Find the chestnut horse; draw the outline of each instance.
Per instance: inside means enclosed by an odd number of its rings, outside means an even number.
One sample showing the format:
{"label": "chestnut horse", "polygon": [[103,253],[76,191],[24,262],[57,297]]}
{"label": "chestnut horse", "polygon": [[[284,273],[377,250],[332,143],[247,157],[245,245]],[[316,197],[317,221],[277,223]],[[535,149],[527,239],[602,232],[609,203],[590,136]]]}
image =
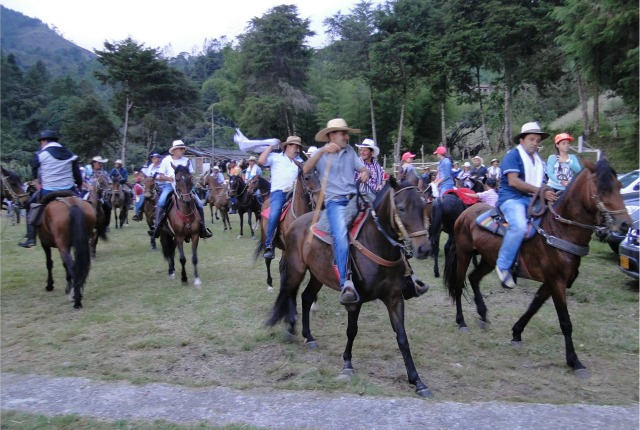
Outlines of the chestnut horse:
{"label": "chestnut horse", "polygon": [[[154,178],[151,176],[147,176],[142,172],[143,181],[142,179],[142,185],[144,189],[144,202],[141,211],[145,216],[149,229],[153,228],[155,220],[155,212],[158,196],[159,198],[158,191]],[[151,250],[157,250],[155,236],[151,236],[150,241]]]}
{"label": "chestnut horse", "polygon": [[251,238],[254,239],[255,237],[254,229],[252,223],[252,214],[255,215],[256,221],[260,220],[260,206],[254,195],[248,191],[248,186],[240,176],[234,175],[229,176],[229,192],[230,196],[237,196],[238,212],[240,219],[240,233],[238,238],[243,238],[243,232],[244,214],[248,212],[247,221],[251,234]]}
{"label": "chestnut horse", "polygon": [[102,175],[96,175],[93,185],[90,190],[86,199],[92,206],[96,213],[96,219],[95,228],[90,241],[91,258],[95,260],[96,254],[97,244],[100,238],[106,241],[108,240],[106,233],[110,220],[111,209],[110,202],[105,202],[106,194],[111,189],[107,177]]}
{"label": "chestnut horse", "polygon": [[112,188],[110,196],[112,210],[114,215],[115,229],[122,228],[125,223],[128,223],[128,208],[130,201],[130,196],[122,188],[122,184],[120,184],[121,176],[119,175],[113,177]]}
{"label": "chestnut horse", "polygon": [[[284,238],[289,227],[298,217],[315,209],[319,193],[321,188],[317,170],[307,174],[302,172],[302,165],[297,162],[299,169],[298,176],[293,186],[291,201],[291,205],[286,213],[285,217],[280,222],[276,232],[276,236],[273,240],[273,245],[279,249],[284,250]],[[257,261],[264,251],[269,219],[267,215],[261,218],[261,240],[257,245],[254,257]],[[265,259],[265,264],[267,271],[267,277],[268,291],[273,291],[273,286],[271,272],[271,259]],[[262,209],[262,213],[270,207],[270,200],[268,198],[263,202]]]}
{"label": "chestnut horse", "polygon": [[[588,372],[576,355],[572,338],[572,325],[567,306],[567,291],[577,279],[581,256],[587,255],[592,233],[607,229],[611,231],[625,231],[632,225],[620,193],[621,185],[607,160],[601,160],[595,165],[585,160],[585,169],[575,177],[567,189],[555,203],[548,202],[537,215],[541,215],[537,234],[522,244],[519,257],[520,269],[518,276],[534,280],[542,283],[527,310],[512,328],[512,344],[516,347],[521,346],[523,332],[527,324],[549,297],[553,300],[566,346],[566,362],[578,376],[588,376]],[[463,316],[461,298],[465,286],[465,276],[472,256],[478,252],[481,257],[480,263],[468,276],[474,295],[474,299],[482,328],[488,324],[487,311],[480,289],[480,281],[493,270],[503,238],[493,234],[476,223],[477,217],[492,208],[487,204],[475,204],[462,213],[454,225],[455,240],[445,264],[445,284],[456,307],[456,322],[462,331],[468,330]],[[544,186],[536,196],[536,201],[544,192]]]}
{"label": "chestnut horse", "polygon": [[[386,305],[390,319],[405,365],[409,382],[415,385],[417,395],[430,396],[430,391],[420,379],[412,358],[404,323],[404,304],[403,291],[407,286],[406,278],[410,270],[405,255],[412,248],[418,258],[423,259],[428,256],[429,244],[424,224],[424,199],[417,187],[405,182],[400,185],[392,176],[373,202],[373,210],[367,210],[367,217],[356,238],[351,238],[350,255],[353,271],[353,281],[361,299],[357,304],[348,307],[347,343],[343,355],[344,364],[342,374],[349,375],[353,374],[352,359],[352,346],[358,331],[358,317],[363,303],[379,299]],[[314,213],[307,213],[295,220],[287,231],[283,256],[280,263],[281,288],[267,324],[272,326],[282,319],[286,322],[288,333],[293,334],[297,317],[296,300],[298,290],[308,270],[311,277],[302,295],[302,335],[310,346],[316,345],[309,326],[309,315],[312,302],[323,284],[335,290],[339,290],[339,281],[332,264],[334,258],[332,246],[314,236],[310,241],[308,237]]]}
{"label": "chestnut horse", "polygon": [[228,189],[225,183],[218,182],[214,176],[208,175],[206,177],[206,184],[209,189],[209,195],[207,203],[208,203],[210,207],[212,224],[214,221],[214,206],[219,213],[222,218],[225,232],[228,229],[232,229],[228,213],[229,211],[229,196]]}
{"label": "chestnut horse", "polygon": [[[43,211],[42,220],[38,228],[38,234],[42,248],[44,249],[48,274],[46,291],[51,291],[55,288],[52,274],[53,262],[51,256],[51,248],[58,248],[66,273],[67,286],[66,293],[72,295],[75,310],[82,308],[82,292],[89,273],[91,260],[89,242],[92,233],[96,222],[96,212],[89,202],[85,201],[78,197],[72,196],[68,192],[54,192],[45,196],[41,201],[45,206]],[[74,256],[71,255],[71,248],[74,248]]]}
{"label": "chestnut horse", "polygon": [[181,281],[183,285],[187,285],[187,276],[185,267],[186,259],[184,252],[184,242],[191,242],[192,252],[192,262],[194,269],[194,286],[199,287],[201,283],[197,269],[198,257],[197,251],[200,235],[200,216],[195,198],[192,192],[193,187],[192,176],[189,172],[188,167],[179,165],[175,169],[175,178],[174,191],[171,195],[171,206],[168,210],[167,222],[162,225],[160,233],[160,239],[164,257],[169,264],[168,273],[171,278],[175,278],[175,249],[178,248],[181,266]]}

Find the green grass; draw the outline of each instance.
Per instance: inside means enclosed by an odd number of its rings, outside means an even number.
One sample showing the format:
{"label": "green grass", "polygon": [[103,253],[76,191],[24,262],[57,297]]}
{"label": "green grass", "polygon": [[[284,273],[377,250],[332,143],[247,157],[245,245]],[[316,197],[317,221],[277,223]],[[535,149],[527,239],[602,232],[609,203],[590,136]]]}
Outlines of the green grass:
{"label": "green grass", "polygon": [[[390,396],[413,396],[385,306],[380,302],[367,303],[362,310],[352,359],[357,375],[349,381],[338,380],[346,338],[346,314],[335,292],[324,288],[319,294],[319,311],[311,317],[312,329],[320,348],[311,350],[303,345],[301,335],[292,343],[284,339],[282,327],[264,328],[276,295],[266,290],[264,262],[253,263],[254,240],[236,238],[239,228],[237,215],[232,216],[233,232],[223,232],[219,222],[213,226],[214,238],[199,245],[201,289],[194,288],[189,246],[187,251],[189,287],[168,279],[161,252],[150,252],[145,224],[132,222],[122,231],[111,230],[109,242],[98,244],[98,257],[91,269],[81,311],[73,311],[71,302],[64,294],[64,273],[58,254],[54,254],[55,291],[45,292],[46,274],[44,254],[39,246],[28,250],[17,247],[25,226],[8,226],[4,215],[1,221],[0,251],[1,265],[1,355],[3,372],[84,377],[108,381],[127,380],[137,384],[163,382],[191,387],[220,386],[249,390],[255,387]],[[617,260],[606,244],[593,241],[590,255],[583,259],[580,276],[568,294],[575,346],[581,359],[594,375],[588,380],[577,379],[564,362],[564,344],[553,305],[548,302],[532,320],[523,334],[524,347],[515,351],[510,345],[511,327],[528,306],[539,284],[526,280],[514,291],[501,290],[492,274],[481,284],[492,324],[487,332],[474,326],[475,312],[470,296],[463,306],[471,334],[458,333],[455,323],[455,311],[439,279],[432,277],[432,260],[413,262],[418,275],[433,287],[427,295],[406,303],[406,328],[417,369],[438,400],[461,401],[497,400],[554,403],[632,404],[638,401],[638,284],[617,270]],[[276,290],[279,280],[276,259],[272,265]]]}

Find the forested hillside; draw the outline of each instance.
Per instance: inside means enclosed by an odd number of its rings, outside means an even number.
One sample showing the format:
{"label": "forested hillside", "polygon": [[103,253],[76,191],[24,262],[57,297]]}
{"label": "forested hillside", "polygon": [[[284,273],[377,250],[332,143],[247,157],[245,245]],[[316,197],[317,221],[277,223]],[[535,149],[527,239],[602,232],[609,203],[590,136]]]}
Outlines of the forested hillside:
{"label": "forested hillside", "polygon": [[[487,155],[505,153],[522,124],[537,119],[548,131],[568,131],[605,150],[620,171],[638,167],[638,2],[616,0],[513,1],[509,0],[391,0],[377,7],[363,0],[346,14],[337,13],[323,22],[332,42],[321,51],[309,47],[310,22],[301,16],[296,5],[280,5],[251,20],[238,40],[207,39],[201,53],[170,58],[132,38],[110,43],[90,54],[65,40],[36,19],[2,8],[2,109],[1,113],[2,161],[15,167],[25,166],[35,146],[33,139],[39,129],[49,127],[59,130],[64,143],[86,160],[97,154],[110,158],[124,158],[129,168],[144,163],[149,152],[166,150],[173,139],[180,138],[190,145],[210,147],[214,128],[216,146],[231,146],[235,126],[251,138],[301,136],[305,145],[314,145],[313,136],[331,118],[342,117],[363,132],[353,139],[374,138],[390,163],[406,150],[429,153],[444,143],[457,159],[471,149]],[[550,123],[578,106],[583,114],[560,130],[550,129]],[[588,102],[603,94],[620,98],[606,109],[597,103],[588,110]]]}

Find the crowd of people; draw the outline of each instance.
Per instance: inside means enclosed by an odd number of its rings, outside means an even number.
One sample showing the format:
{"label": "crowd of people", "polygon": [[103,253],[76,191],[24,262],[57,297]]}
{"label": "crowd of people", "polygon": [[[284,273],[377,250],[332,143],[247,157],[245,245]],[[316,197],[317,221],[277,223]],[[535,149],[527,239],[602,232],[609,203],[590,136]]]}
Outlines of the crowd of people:
{"label": "crowd of people", "polygon": [[[337,118],[330,121],[314,137],[322,146],[309,146],[306,153],[300,137],[290,136],[283,142],[267,147],[258,157],[250,156],[246,162],[230,161],[226,168],[228,175],[238,175],[246,182],[263,174],[262,168],[270,168],[270,212],[266,235],[264,259],[274,259],[273,242],[284,203],[301,167],[306,174],[317,168],[320,175],[341,290],[340,299],[341,304],[353,304],[359,300],[347,267],[349,247],[346,224],[343,214],[349,201],[357,192],[374,194],[382,189],[388,177],[377,158],[381,150],[373,139],[367,138],[356,144],[357,152],[349,143],[349,136],[361,130],[349,127],[344,119]],[[492,159],[488,168],[479,154],[461,164],[453,161],[446,147],[440,145],[433,153],[439,159],[436,173],[426,166],[420,175],[413,164],[416,155],[408,151],[402,154],[401,178],[414,175],[433,187],[436,198],[456,188],[474,188],[470,195],[482,202],[499,208],[509,225],[497,259],[496,272],[502,283],[510,289],[516,286],[510,271],[526,232],[526,212],[532,196],[545,184],[549,186],[543,198],[554,202],[582,167],[577,157],[569,152],[572,136],[562,132],[554,137],[555,151],[544,163],[539,154],[541,141],[549,136],[535,121],[523,125],[520,132],[513,139],[515,147],[506,153],[502,160]],[[134,221],[140,221],[144,198],[141,183],[142,177],[152,177],[159,192],[154,225],[149,231],[150,235],[158,236],[161,217],[168,198],[174,187],[174,169],[181,164],[194,174],[194,165],[185,154],[187,147],[181,140],[175,140],[164,158],[157,151],[149,155],[150,163],[134,173],[135,183],[132,190],[128,185],[129,175],[121,160],[116,160],[108,174],[104,167],[109,160],[96,155],[84,168],[79,165],[78,156],[61,145],[57,133],[51,130],[43,130],[37,138],[41,148],[35,153],[32,163],[33,174],[38,180],[38,190],[30,201],[35,204],[44,196],[54,191],[68,191],[78,195],[86,194],[101,176],[110,183],[117,180],[135,204]],[[29,248],[35,245],[36,227],[27,222],[27,236],[18,245]],[[203,238],[212,237],[211,231],[205,227],[202,201],[194,194],[201,220],[200,233]],[[226,182],[219,165],[212,165],[209,173],[221,184]],[[256,197],[261,203],[262,195],[257,191]],[[477,190],[476,184],[482,184],[482,191]]]}

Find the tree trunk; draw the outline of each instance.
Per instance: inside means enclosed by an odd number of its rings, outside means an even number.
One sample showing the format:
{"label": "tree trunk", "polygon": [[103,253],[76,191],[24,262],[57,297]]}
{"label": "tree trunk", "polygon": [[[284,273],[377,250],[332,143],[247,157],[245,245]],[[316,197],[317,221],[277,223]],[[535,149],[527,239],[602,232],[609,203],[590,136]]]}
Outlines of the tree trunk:
{"label": "tree trunk", "polygon": [[588,100],[584,81],[581,70],[576,66],[575,76],[578,89],[579,101],[581,109],[582,114],[583,130],[583,137],[588,141],[590,134],[590,127],[588,109]]}
{"label": "tree trunk", "polygon": [[600,90],[599,92],[600,86],[595,82],[593,93],[594,100],[593,105],[593,132],[596,136],[599,132],[599,96]]}
{"label": "tree trunk", "polygon": [[510,77],[510,73],[508,67],[505,67],[505,89],[504,112],[504,139],[503,141],[505,149],[508,150],[511,148],[512,126],[512,90]]}
{"label": "tree trunk", "polygon": [[441,145],[445,147],[447,147],[446,123],[445,105],[445,101],[441,101],[440,105],[441,117]]}
{"label": "tree trunk", "polygon": [[133,102],[130,102],[128,94],[127,93],[125,103],[125,111],[124,126],[122,142],[121,147],[121,159],[124,167],[126,164],[126,158],[127,138],[128,132],[129,112],[133,105]]}
{"label": "tree trunk", "polygon": [[372,134],[372,138],[377,145],[379,146],[379,144],[377,140],[376,125],[375,114],[373,98],[373,88],[370,84],[369,89],[369,94],[370,110],[371,124]]}
{"label": "tree trunk", "polygon": [[403,91],[400,118],[398,130],[398,135],[397,140],[394,145],[394,163],[398,164],[400,161],[400,152],[402,137],[403,125],[405,108],[406,104],[406,91]]}
{"label": "tree trunk", "polygon": [[489,152],[493,152],[491,146],[488,136],[486,126],[486,122],[483,104],[483,98],[481,89],[480,74],[480,68],[476,66],[476,73],[478,93],[479,108],[480,112],[481,126],[481,143],[485,145],[489,151]]}

